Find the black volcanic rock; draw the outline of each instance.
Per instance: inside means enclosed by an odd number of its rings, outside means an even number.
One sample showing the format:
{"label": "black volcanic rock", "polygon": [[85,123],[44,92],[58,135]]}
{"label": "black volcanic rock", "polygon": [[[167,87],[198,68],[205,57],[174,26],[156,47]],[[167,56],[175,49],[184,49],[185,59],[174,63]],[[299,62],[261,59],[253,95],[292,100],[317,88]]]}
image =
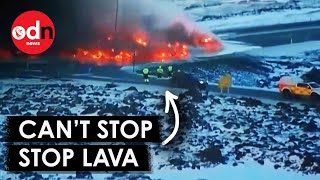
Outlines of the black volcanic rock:
{"label": "black volcanic rock", "polygon": [[94,113],[98,111],[98,109],[96,107],[92,106],[88,106],[82,113],[81,111],[81,115],[85,115]]}
{"label": "black volcanic rock", "polygon": [[5,92],[3,93],[7,95],[12,94],[12,93],[14,90],[14,88],[11,88],[9,89]]}
{"label": "black volcanic rock", "polygon": [[259,159],[258,162],[260,165],[264,165],[264,160],[263,159]]}
{"label": "black volcanic rock", "polygon": [[144,91],[141,93],[144,98],[157,98],[157,96],[153,93],[151,93],[147,91]]}
{"label": "black volcanic rock", "polygon": [[228,123],[224,124],[224,127],[227,129],[231,129],[234,125],[234,123],[230,122],[226,122]]}
{"label": "black volcanic rock", "polygon": [[243,97],[239,99],[244,101],[242,104],[242,105],[252,107],[260,106],[264,104],[259,100],[251,98],[247,98]]}
{"label": "black volcanic rock", "polygon": [[306,132],[314,132],[318,130],[318,127],[315,121],[313,120],[312,119],[309,123],[305,124],[304,128],[302,129]]}
{"label": "black volcanic rock", "polygon": [[32,116],[34,115],[29,112],[26,113],[22,115],[25,116]]}
{"label": "black volcanic rock", "polygon": [[316,68],[313,68],[313,69],[302,76],[303,79],[310,82],[315,82],[320,83],[320,70]]}
{"label": "black volcanic rock", "polygon": [[39,116],[52,116],[53,114],[48,111],[45,111],[39,110],[36,115]]}
{"label": "black volcanic rock", "polygon": [[284,162],[284,163],[286,167],[290,167],[292,165],[291,161],[287,160]]}
{"label": "black volcanic rock", "polygon": [[109,84],[105,84],[107,85],[104,87],[109,89],[117,87],[117,85],[111,83],[107,83]]}
{"label": "black volcanic rock", "polygon": [[291,110],[291,108],[290,104],[281,102],[280,102],[276,104],[276,108],[277,107],[284,110]]}
{"label": "black volcanic rock", "polygon": [[83,172],[77,171],[76,174],[76,179],[93,179],[91,172]]}
{"label": "black volcanic rock", "polygon": [[193,90],[187,90],[189,91],[185,92],[185,95],[192,97],[192,100],[196,102],[202,102],[204,101],[204,97],[203,99],[202,94],[200,90],[196,89],[191,89]]}
{"label": "black volcanic rock", "polygon": [[129,91],[133,91],[138,92],[138,89],[136,87],[132,86],[128,88],[122,91],[125,91],[123,92]]}
{"label": "black volcanic rock", "polygon": [[219,147],[215,146],[211,146],[206,149],[202,151],[200,151],[199,155],[198,153],[199,158],[203,161],[211,162],[216,164],[217,163],[223,163],[224,161],[224,157],[223,159],[222,153]]}
{"label": "black volcanic rock", "polygon": [[92,95],[97,96],[102,96],[102,93],[98,92],[94,92],[93,94],[92,92]]}
{"label": "black volcanic rock", "polygon": [[306,153],[302,164],[301,165],[302,168],[311,167],[315,161],[315,159],[310,153]]}
{"label": "black volcanic rock", "polygon": [[281,166],[277,164],[275,164],[274,167],[274,169],[279,169]]}
{"label": "black volcanic rock", "polygon": [[2,109],[0,112],[0,114],[5,115],[9,115],[11,113],[6,109]]}
{"label": "black volcanic rock", "polygon": [[15,105],[17,106],[13,106],[9,108],[10,114],[14,115],[21,114],[21,109],[20,111],[19,106]]}
{"label": "black volcanic rock", "polygon": [[140,100],[144,99],[142,95],[137,91],[127,91],[129,92],[128,95],[123,98],[123,103],[128,104],[126,103],[130,103],[138,99]]}
{"label": "black volcanic rock", "polygon": [[175,166],[181,166],[185,164],[186,162],[184,160],[180,159],[171,159],[170,158],[169,163]]}

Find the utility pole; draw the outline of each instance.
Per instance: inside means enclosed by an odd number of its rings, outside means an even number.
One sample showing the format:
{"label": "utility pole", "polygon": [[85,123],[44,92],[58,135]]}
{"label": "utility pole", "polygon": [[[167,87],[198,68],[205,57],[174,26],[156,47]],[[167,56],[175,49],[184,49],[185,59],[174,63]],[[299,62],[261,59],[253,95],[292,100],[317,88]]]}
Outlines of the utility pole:
{"label": "utility pole", "polygon": [[[117,52],[117,48],[116,50],[117,46],[117,39],[118,25],[118,21],[119,7],[119,0],[116,0],[116,5],[115,20],[115,32],[114,43],[116,47],[114,49],[116,54]],[[123,66],[123,60],[122,58],[121,66]]]}
{"label": "utility pole", "polygon": [[136,51],[135,49],[133,56],[132,62],[133,66],[133,70],[132,68],[134,74],[135,70],[135,61],[136,55]]}
{"label": "utility pole", "polygon": [[118,20],[118,10],[119,6],[118,8],[119,4],[119,0],[116,0],[116,8],[115,21],[115,34],[117,32]]}
{"label": "utility pole", "polygon": [[[119,12],[119,0],[116,0],[116,5],[115,20],[115,37],[117,37],[118,27],[118,18],[119,14],[118,16]],[[132,60],[133,66],[133,73],[135,70],[135,62],[136,52],[135,50],[133,57],[133,62]],[[122,58],[122,66],[124,65],[123,60]],[[116,38],[113,39],[116,40]],[[116,49],[115,50],[116,52]]]}

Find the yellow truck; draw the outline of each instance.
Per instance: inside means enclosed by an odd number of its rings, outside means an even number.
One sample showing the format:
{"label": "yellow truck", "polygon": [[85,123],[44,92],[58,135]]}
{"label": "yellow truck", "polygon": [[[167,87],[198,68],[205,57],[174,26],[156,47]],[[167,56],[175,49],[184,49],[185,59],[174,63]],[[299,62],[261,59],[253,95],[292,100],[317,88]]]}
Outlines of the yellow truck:
{"label": "yellow truck", "polygon": [[320,85],[314,82],[304,83],[303,81],[294,79],[294,78],[287,76],[285,76],[281,78],[279,82],[279,90],[283,97],[288,98],[295,96],[299,96],[311,98],[309,99],[313,100],[319,100],[320,98]]}

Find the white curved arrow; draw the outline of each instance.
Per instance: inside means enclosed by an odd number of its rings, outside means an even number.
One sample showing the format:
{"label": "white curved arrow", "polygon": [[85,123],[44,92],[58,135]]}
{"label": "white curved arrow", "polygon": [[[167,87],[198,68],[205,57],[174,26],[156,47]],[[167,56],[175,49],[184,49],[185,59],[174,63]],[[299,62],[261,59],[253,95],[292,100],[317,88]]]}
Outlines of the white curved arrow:
{"label": "white curved arrow", "polygon": [[166,100],[165,113],[169,113],[170,103],[172,106],[174,111],[175,117],[175,125],[173,131],[169,137],[161,143],[163,144],[161,145],[166,145],[168,143],[174,138],[178,131],[179,127],[179,115],[177,107],[174,100],[176,100],[179,98],[170,92],[168,91],[166,91],[165,96]]}

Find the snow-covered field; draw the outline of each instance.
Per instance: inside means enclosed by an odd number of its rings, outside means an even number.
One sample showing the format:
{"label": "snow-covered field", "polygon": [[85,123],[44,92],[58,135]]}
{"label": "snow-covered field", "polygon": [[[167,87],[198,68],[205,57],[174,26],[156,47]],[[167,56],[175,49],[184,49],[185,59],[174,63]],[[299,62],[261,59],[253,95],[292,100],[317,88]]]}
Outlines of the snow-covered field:
{"label": "snow-covered field", "polygon": [[236,28],[258,27],[263,26],[268,26],[278,24],[284,24],[300,22],[315,21],[320,20],[320,0],[302,0],[298,1],[282,0],[259,0],[255,1],[245,0],[163,0],[174,2],[179,7],[185,10],[186,14],[192,19],[199,21],[198,26],[213,30],[226,30]]}
{"label": "snow-covered field", "polygon": [[212,23],[204,22],[199,23],[200,26],[208,29],[215,30],[224,30],[240,28],[257,27],[274,25],[294,23],[300,22],[313,21],[320,20],[320,8],[315,9],[311,8],[310,9],[308,8],[309,9],[299,10],[285,10],[282,12],[272,12],[264,13],[258,16],[256,15],[246,15],[245,17],[241,16],[233,17],[229,19],[231,20],[213,20],[213,22]]}
{"label": "snow-covered field", "polygon": [[[195,93],[191,94],[178,89],[172,89],[172,93],[179,94],[181,125],[178,135],[170,145],[166,146],[150,144],[152,154],[153,170],[151,174],[129,174],[125,173],[103,174],[93,174],[89,172],[81,172],[58,175],[54,174],[28,173],[20,172],[8,174],[2,171],[2,177],[29,179],[35,178],[39,179],[49,177],[49,179],[68,178],[86,178],[93,177],[97,179],[113,178],[118,179],[173,179],[205,179],[232,179],[237,178],[249,180],[261,179],[306,180],[320,179],[320,156],[319,152],[320,144],[320,106],[304,104],[268,103],[259,100],[242,97],[229,97],[219,94],[204,95]],[[164,112],[164,92],[169,89],[153,86],[125,84],[111,84],[99,81],[57,81],[53,80],[49,81],[14,79],[4,80],[4,91],[0,97],[1,106],[0,110],[2,116],[13,115],[38,116],[97,115],[162,115],[162,131],[164,138],[171,130],[171,119]]]}
{"label": "snow-covered field", "polygon": [[273,87],[277,86],[277,82],[281,76],[288,75],[294,77],[301,77],[312,69],[315,68],[320,68],[319,49],[320,45],[320,41],[308,41],[308,42],[288,44],[289,45],[284,45],[255,49],[254,50],[245,52],[247,54],[261,61],[265,62],[266,66],[271,70],[267,78],[272,80],[271,85]]}

